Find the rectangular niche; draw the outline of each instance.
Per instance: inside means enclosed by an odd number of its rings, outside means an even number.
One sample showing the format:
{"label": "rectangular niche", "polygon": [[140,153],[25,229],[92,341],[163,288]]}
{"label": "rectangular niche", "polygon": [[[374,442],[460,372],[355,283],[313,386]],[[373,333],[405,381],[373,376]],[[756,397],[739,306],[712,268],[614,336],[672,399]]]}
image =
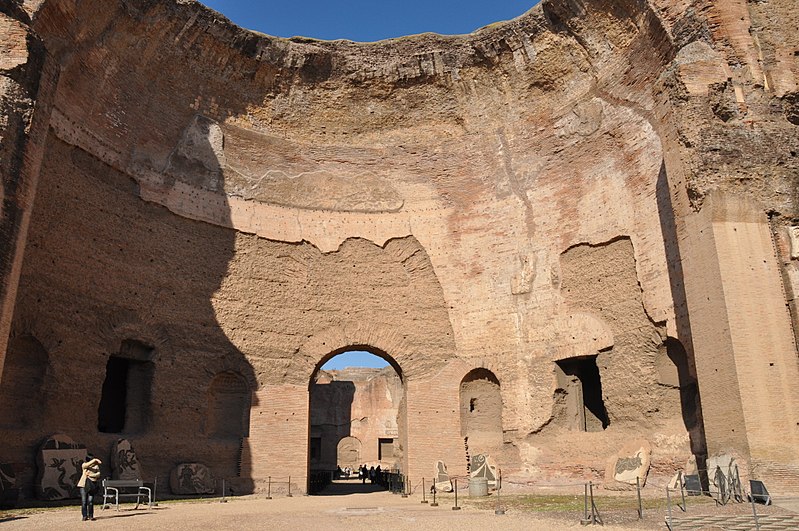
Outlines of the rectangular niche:
{"label": "rectangular niche", "polygon": [[394,448],[394,438],[378,438],[378,460],[390,459],[395,457]]}
{"label": "rectangular niche", "polygon": [[605,430],[610,423],[602,396],[602,388],[600,374],[596,361],[597,355],[591,355],[564,359],[556,362],[557,384],[563,396],[563,403],[558,414],[569,428],[578,431],[593,432]]}
{"label": "rectangular niche", "polygon": [[102,393],[98,411],[98,431],[105,433],[140,433],[146,430],[150,413],[151,389],[154,370],[154,365],[151,360],[153,349],[135,340],[124,340],[119,353],[109,356],[106,368],[106,374],[102,389]]}
{"label": "rectangular niche", "polygon": [[310,459],[315,462],[319,461],[321,459],[322,441],[322,437],[313,437],[313,435],[310,439],[310,446],[309,450],[310,454]]}

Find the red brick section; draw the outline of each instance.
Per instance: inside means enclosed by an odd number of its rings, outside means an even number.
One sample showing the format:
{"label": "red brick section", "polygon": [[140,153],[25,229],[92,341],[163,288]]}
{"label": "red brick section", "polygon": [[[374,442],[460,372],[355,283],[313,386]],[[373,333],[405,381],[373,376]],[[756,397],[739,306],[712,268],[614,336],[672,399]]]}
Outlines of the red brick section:
{"label": "red brick section", "polygon": [[778,489],[795,490],[797,476],[793,473],[799,466],[799,388],[795,385],[799,377],[790,319],[785,306],[764,302],[784,299],[777,260],[765,214],[747,200],[729,195],[716,194],[706,201],[702,211],[688,222],[690,236],[683,240],[687,293],[709,454],[716,455],[732,452],[750,461],[750,471],[755,478],[770,479]]}
{"label": "red brick section", "polygon": [[[257,490],[263,492],[267,487],[268,477],[272,477],[272,491],[285,493],[290,475],[293,493],[305,492],[308,461],[308,390],[306,386],[292,385],[266,385],[254,395],[249,438],[245,439],[242,458],[242,476],[253,478]],[[409,474],[412,484],[418,483],[423,477],[429,479],[433,476],[436,461],[442,459],[453,476],[466,474],[466,460],[463,442],[460,436],[459,389],[461,378],[472,368],[459,361],[450,364],[435,376],[410,380],[406,383],[407,409],[407,433],[401,434],[406,462],[403,472]]]}
{"label": "red brick section", "polygon": [[251,412],[250,437],[245,440],[242,459],[242,477],[253,477],[257,491],[265,490],[268,477],[272,477],[273,484],[272,488],[273,492],[284,492],[287,488],[288,477],[291,476],[292,493],[306,492],[308,444],[308,390],[306,386],[290,385],[267,385],[256,393],[253,402],[258,404]]}

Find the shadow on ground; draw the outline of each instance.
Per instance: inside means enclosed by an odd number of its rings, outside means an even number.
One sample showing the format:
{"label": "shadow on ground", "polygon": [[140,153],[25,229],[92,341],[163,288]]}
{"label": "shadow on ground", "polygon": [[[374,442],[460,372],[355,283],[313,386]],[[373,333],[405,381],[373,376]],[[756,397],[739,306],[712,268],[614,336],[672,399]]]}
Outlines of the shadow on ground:
{"label": "shadow on ground", "polygon": [[386,489],[379,485],[367,482],[363,483],[358,479],[345,479],[335,480],[320,491],[314,495],[319,496],[332,496],[370,493],[386,491]]}

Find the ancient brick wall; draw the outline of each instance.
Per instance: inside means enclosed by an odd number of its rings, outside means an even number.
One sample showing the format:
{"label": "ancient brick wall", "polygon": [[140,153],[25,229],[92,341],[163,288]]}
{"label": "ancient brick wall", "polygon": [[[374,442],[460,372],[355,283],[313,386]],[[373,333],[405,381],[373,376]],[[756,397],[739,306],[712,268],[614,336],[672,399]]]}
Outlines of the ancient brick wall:
{"label": "ancient brick wall", "polygon": [[[796,17],[788,0],[760,2],[549,0],[518,19],[464,36],[425,35],[376,43],[273,38],[238,28],[199,4],[172,1],[49,0],[28,7],[35,17],[8,34],[17,45],[30,25],[59,77],[38,66],[52,90],[33,115],[44,124],[28,137],[44,154],[33,212],[24,255],[9,253],[22,269],[10,337],[39,343],[46,354],[39,427],[3,429],[8,461],[31,477],[32,449],[49,432],[64,431],[101,453],[118,434],[99,433],[96,415],[110,359],[122,358],[126,339],[151,348],[153,369],[149,419],[131,437],[150,475],[165,475],[177,462],[205,461],[218,477],[240,476],[244,489],[290,473],[302,490],[309,463],[309,381],[323,362],[344,349],[360,346],[382,354],[402,376],[405,393],[397,420],[403,468],[414,477],[431,474],[436,459],[447,458],[451,473],[465,473],[467,458],[461,427],[461,381],[472,369],[488,369],[499,383],[502,422],[494,456],[506,473],[525,478],[599,478],[609,457],[633,436],[651,443],[653,467],[665,474],[682,466],[692,452],[735,450],[791,479],[797,456],[770,441],[768,432],[790,418],[757,414],[763,401],[793,403],[789,382],[797,365],[780,273],[790,293],[799,292],[799,276],[785,237],[796,214]],[[213,379],[232,372],[251,392],[249,426],[241,440],[215,436],[209,426]],[[559,418],[568,370],[588,410],[601,402],[608,416],[597,431],[571,429]],[[709,221],[701,213],[716,192],[741,196],[760,216],[754,225]],[[748,358],[765,326],[775,360],[768,368]],[[684,346],[684,362],[662,353]],[[4,285],[15,286],[14,273],[3,273]]]}

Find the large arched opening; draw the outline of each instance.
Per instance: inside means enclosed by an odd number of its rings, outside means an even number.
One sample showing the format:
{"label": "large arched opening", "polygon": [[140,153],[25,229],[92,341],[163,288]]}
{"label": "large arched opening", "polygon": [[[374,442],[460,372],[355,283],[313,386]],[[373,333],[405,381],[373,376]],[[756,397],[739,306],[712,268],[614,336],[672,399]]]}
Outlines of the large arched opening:
{"label": "large arched opening", "polygon": [[309,388],[308,492],[312,494],[340,494],[375,491],[385,486],[379,477],[360,477],[360,469],[402,473],[404,468],[407,441],[406,426],[406,388],[402,372],[397,362],[384,351],[365,345],[356,345],[335,350],[324,357],[317,365],[310,379]]}

